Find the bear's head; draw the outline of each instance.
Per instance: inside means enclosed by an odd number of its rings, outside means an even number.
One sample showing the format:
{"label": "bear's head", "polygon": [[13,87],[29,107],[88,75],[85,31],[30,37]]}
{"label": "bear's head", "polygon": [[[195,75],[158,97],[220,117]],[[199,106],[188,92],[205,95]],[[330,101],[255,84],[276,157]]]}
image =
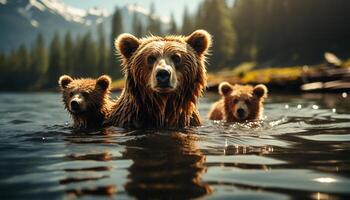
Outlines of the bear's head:
{"label": "bear's head", "polygon": [[239,85],[237,84],[233,86],[227,82],[224,82],[219,85],[219,94],[223,96],[224,101],[225,113],[225,117],[227,121],[238,121],[253,120],[260,119],[263,109],[263,102],[267,95],[267,91],[268,91],[266,86],[262,84],[257,85],[253,87],[249,85]]}
{"label": "bear's head", "polygon": [[205,30],[197,30],[187,37],[181,36],[169,36],[163,37],[153,36],[145,38],[137,38],[130,34],[122,34],[115,40],[115,45],[121,57],[123,68],[126,78],[126,84],[125,89],[133,92],[137,91],[141,96],[155,94],[161,96],[165,96],[173,94],[195,96],[199,96],[206,85],[205,57],[208,53],[208,49],[211,45],[211,36]]}
{"label": "bear's head", "polygon": [[105,75],[101,76],[97,79],[74,79],[67,75],[64,75],[59,78],[59,86],[60,86],[63,98],[63,101],[67,110],[73,115],[77,116],[78,115],[96,114],[101,107],[104,102],[105,98],[109,96],[110,90],[111,78]]}

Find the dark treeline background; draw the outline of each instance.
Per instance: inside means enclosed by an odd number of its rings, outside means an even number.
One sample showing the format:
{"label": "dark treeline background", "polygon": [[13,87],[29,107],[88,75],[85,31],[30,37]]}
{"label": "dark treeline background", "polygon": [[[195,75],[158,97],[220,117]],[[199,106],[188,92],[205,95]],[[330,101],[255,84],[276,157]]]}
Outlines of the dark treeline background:
{"label": "dark treeline background", "polygon": [[[350,44],[350,16],[348,12],[350,8],[350,1],[344,0],[235,0],[233,5],[228,4],[225,0],[204,0],[199,6],[196,13],[189,13],[186,7],[184,11],[182,26],[177,25],[172,14],[168,30],[162,32],[161,23],[155,18],[150,16],[146,24],[142,24],[141,20],[135,15],[132,21],[133,34],[139,37],[143,37],[151,34],[155,35],[180,34],[188,35],[194,30],[200,28],[205,29],[213,35],[214,43],[208,71],[215,71],[234,66],[242,62],[251,61],[256,62],[258,66],[278,66],[312,64],[322,62],[324,52],[328,51],[344,57],[349,56]],[[0,54],[0,88],[5,90],[16,89],[46,89],[56,87],[58,77],[62,74],[67,74],[78,77],[96,77],[102,74],[108,74],[115,79],[122,78],[121,69],[113,45],[113,41],[123,30],[121,10],[117,7],[113,15],[111,38],[105,38],[104,29],[102,25],[97,29],[98,39],[93,39],[91,32],[75,37],[68,32],[64,35],[55,34],[52,41],[44,41],[43,36],[39,34],[31,47],[23,45],[7,54]],[[154,3],[149,10],[154,13],[156,7]]]}

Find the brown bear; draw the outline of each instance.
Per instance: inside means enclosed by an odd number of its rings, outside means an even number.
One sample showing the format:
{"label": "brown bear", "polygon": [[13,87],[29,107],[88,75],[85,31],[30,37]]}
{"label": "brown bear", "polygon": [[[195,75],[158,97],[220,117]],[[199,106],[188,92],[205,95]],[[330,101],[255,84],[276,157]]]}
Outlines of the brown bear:
{"label": "brown bear", "polygon": [[112,107],[115,103],[110,98],[110,88],[111,78],[105,75],[101,76],[97,79],[83,78],[85,79],[74,79],[67,75],[64,75],[60,77],[58,82],[61,89],[63,100],[65,107],[72,117],[73,119],[73,128],[89,128],[97,128],[101,127],[104,121],[109,116]]}
{"label": "brown bear", "polygon": [[267,95],[267,88],[264,84],[260,84],[254,87],[249,85],[232,85],[227,82],[222,82],[219,86],[219,93],[222,97],[222,99],[213,104],[211,109],[208,114],[209,120],[224,120],[227,122],[240,122],[248,120],[257,120],[262,119],[263,113],[263,103]]}
{"label": "brown bear", "polygon": [[210,34],[203,30],[197,30],[187,37],[183,36],[168,36],[164,37],[154,36],[139,39],[130,34],[122,34],[115,40],[115,45],[120,55],[122,61],[122,65],[126,80],[125,87],[114,108],[110,118],[105,124],[127,128],[182,128],[188,126],[195,126],[202,125],[197,107],[197,101],[206,86],[206,72],[205,63],[208,50],[211,45],[211,38]]}

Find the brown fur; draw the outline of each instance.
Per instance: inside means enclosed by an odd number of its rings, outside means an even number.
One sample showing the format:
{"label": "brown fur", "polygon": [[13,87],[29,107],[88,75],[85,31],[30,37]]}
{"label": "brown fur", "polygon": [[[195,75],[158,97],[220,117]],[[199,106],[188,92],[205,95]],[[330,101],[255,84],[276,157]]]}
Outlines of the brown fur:
{"label": "brown fur", "polygon": [[[59,83],[61,90],[64,105],[66,109],[70,114],[73,120],[73,128],[98,128],[102,126],[104,120],[108,118],[110,114],[112,108],[115,102],[110,99],[110,84],[111,80],[108,76],[104,75],[96,79],[85,78],[83,79],[72,79],[70,76],[64,75],[59,78]],[[80,98],[81,102],[81,106],[86,108],[80,112],[75,112],[71,110],[70,104],[74,97]]]}
{"label": "brown fur", "polygon": [[[120,53],[126,80],[125,87],[114,108],[111,117],[107,123],[111,125],[128,128],[179,128],[192,125],[195,126],[202,125],[197,107],[197,101],[206,86],[206,74],[205,63],[207,51],[211,44],[211,37],[206,31],[198,30],[187,37],[179,36],[169,36],[163,37],[153,36],[146,38],[139,39],[129,34],[123,34],[119,36],[115,43],[117,48]],[[178,87],[174,91],[167,93],[159,93],[152,90],[150,80],[154,67],[147,63],[147,58],[152,55],[165,56],[176,54],[181,55],[181,63],[172,69],[176,72],[178,80]]]}
{"label": "brown fur", "polygon": [[[261,84],[254,87],[249,85],[239,85],[237,84],[233,86],[226,82],[222,82],[219,87],[219,92],[222,97],[222,99],[214,103],[211,109],[208,114],[209,119],[214,120],[224,120],[227,122],[233,122],[251,120],[258,120],[262,118],[263,112],[263,103],[267,95],[267,87]],[[247,116],[243,119],[238,118],[236,114],[235,115],[236,107],[240,101],[246,105],[248,112]]]}

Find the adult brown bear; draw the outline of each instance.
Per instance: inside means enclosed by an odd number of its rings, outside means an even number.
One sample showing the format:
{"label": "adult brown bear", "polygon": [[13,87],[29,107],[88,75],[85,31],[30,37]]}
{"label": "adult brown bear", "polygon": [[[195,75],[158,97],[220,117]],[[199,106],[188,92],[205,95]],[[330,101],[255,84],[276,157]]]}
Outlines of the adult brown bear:
{"label": "adult brown bear", "polygon": [[197,101],[206,86],[206,74],[205,63],[208,50],[211,45],[211,38],[210,34],[203,30],[197,30],[187,37],[183,36],[169,36],[163,37],[153,36],[139,39],[132,35],[128,34],[122,34],[116,39],[115,44],[121,58],[126,81],[124,89],[116,104],[113,109],[110,119],[105,124],[127,128],[180,128],[188,126],[195,126],[202,125],[197,107]]}

